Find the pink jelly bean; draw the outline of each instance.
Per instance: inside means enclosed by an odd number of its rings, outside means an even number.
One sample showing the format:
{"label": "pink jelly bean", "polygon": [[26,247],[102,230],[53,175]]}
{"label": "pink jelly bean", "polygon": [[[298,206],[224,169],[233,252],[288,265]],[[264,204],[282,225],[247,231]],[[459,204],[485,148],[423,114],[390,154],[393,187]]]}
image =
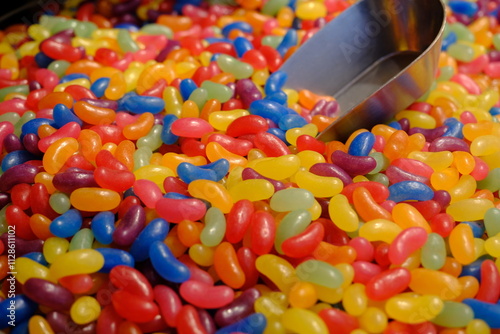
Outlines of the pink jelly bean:
{"label": "pink jelly bean", "polygon": [[468,74],[478,74],[482,72],[489,63],[489,59],[487,55],[486,54],[478,56],[476,59],[468,63],[461,63],[458,67],[458,71],[459,73]]}
{"label": "pink jelly bean", "polygon": [[180,285],[179,293],[185,300],[195,306],[207,309],[213,309],[223,307],[233,301],[234,297],[234,290],[226,285],[211,286],[203,282],[188,280]]}
{"label": "pink jelly bean", "polygon": [[144,179],[140,179],[135,181],[133,186],[134,192],[141,201],[149,208],[155,208],[156,204],[159,199],[163,198],[163,194],[157,184],[152,181]]}
{"label": "pink jelly bean", "polygon": [[481,92],[480,88],[474,80],[473,80],[468,76],[462,73],[457,73],[449,80],[455,82],[461,85],[467,90],[469,94],[479,95]]}
{"label": "pink jelly bean", "polygon": [[355,261],[352,265],[354,271],[354,275],[353,282],[365,284],[376,275],[380,273],[383,269],[377,264],[366,261]]}
{"label": "pink jelly bean", "polygon": [[199,118],[192,118],[186,117],[188,118],[184,118],[178,119],[172,123],[171,129],[172,133],[178,136],[192,138],[200,138],[204,135],[215,130],[207,121]]}
{"label": "pink jelly bean", "polygon": [[424,228],[418,227],[410,227],[400,232],[390,245],[389,250],[389,258],[391,262],[396,265],[400,265],[415,251],[419,249],[424,245],[427,240],[428,235]]}
{"label": "pink jelly bean", "polygon": [[205,214],[206,210],[206,206],[203,201],[193,198],[183,199],[161,198],[156,203],[156,209],[159,216],[170,222],[177,223],[183,220],[187,220],[196,221],[200,220]]}
{"label": "pink jelly bean", "polygon": [[411,280],[411,272],[407,269],[402,267],[400,268],[394,268],[386,270],[372,277],[366,284],[365,292],[368,297],[373,300],[385,300],[393,296],[406,290]]}
{"label": "pink jelly bean", "polygon": [[485,66],[484,71],[489,77],[494,78],[500,78],[500,61],[496,61],[498,62],[490,62],[489,64]]}
{"label": "pink jelly bean", "polygon": [[164,285],[158,285],[154,287],[154,298],[159,306],[160,312],[164,319],[167,324],[172,327],[176,327],[177,323],[177,317],[182,307],[182,303],[177,293],[172,289]]}
{"label": "pink jelly bean", "polygon": [[371,242],[366,239],[367,238],[359,237],[355,237],[349,241],[348,245],[352,247],[356,250],[356,261],[366,261],[370,262],[373,260],[374,256],[374,252],[375,250]]}

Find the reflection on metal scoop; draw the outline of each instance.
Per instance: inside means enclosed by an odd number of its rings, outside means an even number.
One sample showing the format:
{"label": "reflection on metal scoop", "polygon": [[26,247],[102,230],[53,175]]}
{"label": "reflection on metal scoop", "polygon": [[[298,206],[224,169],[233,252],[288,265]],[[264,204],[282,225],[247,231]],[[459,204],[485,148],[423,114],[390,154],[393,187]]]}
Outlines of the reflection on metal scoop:
{"label": "reflection on metal scoop", "polygon": [[281,70],[288,74],[286,87],[298,90],[307,89],[317,94],[334,96],[339,104],[342,113],[329,127],[319,134],[318,138],[324,141],[345,140],[354,131],[361,128],[369,129],[375,125],[386,122],[397,112],[405,109],[428,90],[436,74],[445,22],[445,8],[441,0],[361,0],[344,11],[300,47],[282,66]]}

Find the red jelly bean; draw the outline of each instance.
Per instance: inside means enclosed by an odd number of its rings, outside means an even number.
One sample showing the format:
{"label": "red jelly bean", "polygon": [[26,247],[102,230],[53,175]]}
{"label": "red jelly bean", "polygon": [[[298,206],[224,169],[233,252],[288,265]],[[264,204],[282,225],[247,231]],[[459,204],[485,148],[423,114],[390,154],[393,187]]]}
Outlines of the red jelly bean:
{"label": "red jelly bean", "polygon": [[394,268],[383,271],[373,277],[367,282],[365,291],[367,296],[371,299],[376,300],[385,300],[406,290],[411,280],[411,274],[409,270],[401,267],[402,268]]}

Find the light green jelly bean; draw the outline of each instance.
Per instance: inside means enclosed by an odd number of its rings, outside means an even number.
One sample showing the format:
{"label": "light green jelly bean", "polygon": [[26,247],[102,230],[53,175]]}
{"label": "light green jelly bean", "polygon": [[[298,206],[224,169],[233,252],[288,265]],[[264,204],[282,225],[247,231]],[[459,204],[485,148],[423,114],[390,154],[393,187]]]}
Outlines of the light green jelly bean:
{"label": "light green jelly bean", "polygon": [[447,50],[448,54],[455,59],[464,62],[471,62],[474,58],[474,52],[473,48],[467,45],[457,42],[457,43],[450,45]]}
{"label": "light green jelly bean", "polygon": [[493,36],[493,44],[496,50],[500,50],[500,33],[498,33]]}
{"label": "light green jelly bean", "polygon": [[152,154],[152,150],[147,147],[141,147],[136,150],[133,155],[134,163],[134,171],[142,167],[149,165]]}
{"label": "light green jelly bean", "polygon": [[385,170],[389,165],[390,161],[389,160],[383,153],[379,152],[374,152],[369,154],[369,156],[373,157],[376,161],[377,165],[376,166],[373,170],[368,173],[369,174],[373,175]]}
{"label": "light green jelly bean", "polygon": [[474,35],[466,26],[461,23],[456,23],[448,25],[448,30],[455,33],[458,41],[465,41],[473,43],[475,42],[475,37]]}
{"label": "light green jelly bean", "polygon": [[68,19],[61,16],[43,15],[40,17],[39,24],[46,28],[50,30],[59,23],[67,20]]}
{"label": "light green jelly bean", "polygon": [[0,122],[4,122],[5,121],[9,122],[14,125],[19,121],[21,117],[18,113],[12,112],[8,112],[0,116]]}
{"label": "light green jelly bean", "polygon": [[52,209],[56,212],[60,214],[62,214],[70,209],[71,205],[69,197],[64,193],[60,192],[56,192],[51,195],[49,199],[49,203]]}
{"label": "light green jelly bean", "polygon": [[136,52],[140,50],[139,46],[137,44],[132,38],[130,34],[127,30],[123,29],[119,29],[118,31],[117,40],[119,46],[122,51],[127,52]]}
{"label": "light green jelly bean", "polygon": [[90,229],[86,228],[84,228],[80,230],[72,237],[69,247],[69,251],[71,251],[81,249],[91,249],[94,241],[94,237],[93,233]]}
{"label": "light green jelly bean", "polygon": [[7,233],[8,231],[8,224],[6,218],[6,212],[7,208],[11,205],[5,205],[0,211],[0,233]]}
{"label": "light green jelly bean", "polygon": [[201,85],[201,87],[207,90],[208,95],[208,99],[216,99],[222,103],[226,102],[233,96],[233,92],[230,88],[225,85],[210,81],[211,80],[205,80]]}
{"label": "light green jelly bean", "polygon": [[153,126],[146,136],[142,137],[137,140],[137,148],[146,147],[153,151],[157,150],[162,144],[161,135],[161,131],[162,133],[163,126],[159,124]]}
{"label": "light green jelly bean", "polygon": [[496,208],[491,208],[486,211],[484,218],[484,223],[486,230],[487,234],[490,236],[494,236],[500,233],[500,209]]}
{"label": "light green jelly bean", "polygon": [[467,305],[463,303],[451,301],[444,301],[444,306],[442,310],[431,322],[437,325],[449,328],[457,328],[464,327],[474,318],[474,314],[472,309]]}
{"label": "light green jelly bean", "polygon": [[285,212],[300,209],[308,210],[314,203],[314,195],[309,191],[305,189],[297,188],[287,188],[282,190],[277,191],[271,198],[270,203],[271,209],[278,212]]}
{"label": "light green jelly bean", "polygon": [[18,93],[27,96],[29,93],[29,86],[27,85],[17,85],[15,86],[10,86],[3,88],[0,89],[0,102],[4,100],[7,94],[14,93]]}
{"label": "light green jelly bean", "polygon": [[57,22],[51,29],[50,28],[51,34],[55,34],[65,30],[69,30],[70,29],[76,32],[75,30],[79,24],[77,20],[73,19],[68,19],[63,21]]}
{"label": "light green jelly bean", "polygon": [[437,270],[441,269],[444,266],[446,258],[446,247],[444,239],[439,234],[435,233],[430,233],[426,242],[422,248],[421,255],[421,262],[423,267],[428,269]]}
{"label": "light green jelly bean", "polygon": [[67,69],[71,64],[70,62],[63,60],[54,60],[49,64],[48,69],[52,71],[57,74],[59,78],[63,77],[65,74]]}
{"label": "light green jelly bean", "polygon": [[97,25],[95,23],[91,22],[82,22],[78,21],[78,24],[75,29],[75,35],[79,37],[86,38],[91,38],[94,31],[98,29]]}
{"label": "light green jelly bean", "polygon": [[242,62],[231,56],[225,54],[221,54],[217,59],[217,63],[220,68],[225,72],[230,73],[234,75],[236,79],[242,79],[250,77],[253,74],[254,70],[252,66],[246,63]]}
{"label": "light green jelly bean", "polygon": [[297,235],[304,231],[311,222],[312,218],[310,213],[304,209],[299,209],[290,212],[282,219],[278,227],[276,232],[275,243],[275,247],[278,253],[283,254],[281,246],[283,242],[289,238]]}
{"label": "light green jelly bean", "polygon": [[219,245],[222,241],[224,237],[226,230],[226,220],[224,215],[221,210],[215,207],[212,207],[207,210],[204,221],[205,225],[200,234],[200,240],[202,244],[209,247],[213,247]]}
{"label": "light green jelly bean", "polygon": [[196,89],[190,94],[189,99],[190,100],[194,102],[195,102],[199,109],[200,111],[208,100],[208,93],[206,89],[200,87]]}
{"label": "light green jelly bean", "polygon": [[280,9],[288,5],[290,1],[288,0],[270,0],[266,2],[262,8],[261,12],[266,15],[272,16],[276,16]]}
{"label": "light green jelly bean", "polygon": [[494,168],[488,173],[487,177],[482,180],[477,182],[477,185],[478,189],[487,189],[493,192],[500,190],[500,168]]}
{"label": "light green jelly bean", "polygon": [[386,186],[389,186],[389,180],[387,176],[385,174],[381,173],[378,173],[370,175],[370,174],[366,175],[366,177],[371,181],[377,182],[382,184]]}
{"label": "light green jelly bean", "polygon": [[268,35],[264,37],[263,36],[261,43],[263,45],[269,46],[275,49],[276,49],[283,39],[283,36],[278,36]]}
{"label": "light green jelly bean", "polygon": [[22,131],[22,126],[27,122],[32,119],[36,118],[36,114],[34,112],[30,111],[26,112],[25,112],[14,126],[14,135],[15,133],[18,137],[21,135]]}
{"label": "light green jelly bean", "polygon": [[167,86],[169,87],[166,87],[163,93],[163,98],[165,102],[165,110],[167,114],[172,114],[178,117],[179,119],[180,115],[181,117],[183,100],[180,93],[177,88],[171,86]]}
{"label": "light green jelly bean", "polygon": [[455,73],[454,72],[454,68],[451,66],[444,66],[440,68],[440,74],[438,78],[437,77],[437,81],[441,82],[444,81],[448,81],[452,78]]}
{"label": "light green jelly bean", "polygon": [[150,23],[152,24],[147,24],[143,26],[140,30],[142,33],[153,35],[165,35],[167,38],[172,39],[173,37],[173,31],[168,27],[163,25]]}
{"label": "light green jelly bean", "polygon": [[64,254],[68,251],[70,242],[67,239],[58,237],[51,237],[46,239],[43,246],[43,253],[45,260],[49,263],[54,263],[57,257]]}
{"label": "light green jelly bean", "polygon": [[319,285],[334,289],[340,287],[344,280],[343,276],[341,271],[332,265],[326,262],[318,260],[308,260],[303,262],[296,267],[296,273],[297,277],[303,281],[305,281]]}

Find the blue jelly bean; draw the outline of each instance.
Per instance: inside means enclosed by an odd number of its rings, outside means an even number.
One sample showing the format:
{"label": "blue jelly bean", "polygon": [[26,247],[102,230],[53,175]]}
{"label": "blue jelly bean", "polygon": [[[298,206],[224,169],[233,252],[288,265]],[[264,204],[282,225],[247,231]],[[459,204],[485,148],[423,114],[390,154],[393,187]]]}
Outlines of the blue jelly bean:
{"label": "blue jelly bean", "polygon": [[[18,294],[15,296],[10,297],[10,292],[8,298],[0,302],[0,329],[3,329],[9,326],[13,327],[22,322],[27,320],[34,314],[38,307],[38,304],[34,302],[24,295],[22,294]],[[8,277],[4,284],[11,284]]]}
{"label": "blue jelly bean", "polygon": [[32,260],[45,266],[48,266],[48,262],[46,261],[44,256],[43,253],[39,252],[29,252],[31,253],[24,254],[23,257],[26,257],[31,259]]}
{"label": "blue jelly bean", "polygon": [[444,121],[443,125],[447,127],[447,129],[443,136],[444,137],[448,136],[449,137],[455,137],[461,139],[465,138],[464,137],[462,131],[464,124],[454,118],[448,118],[448,119]]}
{"label": "blue jelly bean", "polygon": [[217,160],[205,165],[199,166],[200,168],[207,169],[214,171],[216,174],[216,180],[219,181],[223,179],[227,174],[229,171],[230,165],[228,160],[224,159],[219,159]]}
{"label": "blue jelly bean", "polygon": [[286,132],[283,130],[279,128],[270,128],[266,131],[269,133],[274,135],[284,142],[287,146],[290,145],[287,141],[286,138]]}
{"label": "blue jelly bean", "polygon": [[217,175],[213,170],[200,168],[201,167],[185,162],[181,162],[178,166],[176,171],[180,179],[184,182],[189,184],[191,181],[202,179],[206,180],[217,181]]}
{"label": "blue jelly bean", "polygon": [[186,5],[192,5],[196,7],[198,7],[202,4],[202,0],[178,0],[174,2],[174,6],[173,7],[174,11],[176,11],[180,13],[182,12],[182,8]]}
{"label": "blue jelly bean", "polygon": [[4,172],[8,169],[14,166],[19,165],[31,160],[35,160],[40,159],[35,155],[33,154],[28,151],[22,150],[16,150],[18,151],[13,151],[5,155],[3,159],[1,164],[1,168]]}
{"label": "blue jelly bean", "polygon": [[152,96],[131,95],[123,101],[123,106],[122,104],[123,109],[131,112],[136,114],[140,114],[148,112],[154,114],[160,113],[164,109],[165,105],[164,100],[158,97]]}
{"label": "blue jelly bean", "polygon": [[67,238],[73,236],[80,229],[83,222],[82,217],[80,213],[77,209],[70,209],[52,221],[49,227],[51,233],[55,236],[62,238]]}
{"label": "blue jelly bean", "polygon": [[208,37],[203,40],[209,44],[219,43],[221,42],[226,43],[230,43],[234,42],[232,40],[228,38],[216,37]]}
{"label": "blue jelly bean", "polygon": [[286,107],[288,104],[288,97],[285,92],[281,91],[276,91],[278,92],[275,92],[265,96],[264,100],[270,100],[278,103]]}
{"label": "blue jelly bean", "polygon": [[459,14],[463,14],[468,16],[471,17],[478,11],[478,7],[477,3],[468,1],[464,1],[454,0],[448,2],[448,5],[453,12]]}
{"label": "blue jelly bean", "polygon": [[286,131],[293,128],[298,128],[302,127],[308,123],[303,117],[296,113],[292,114],[289,114],[282,116],[278,124],[278,125],[281,130]]}
{"label": "blue jelly bean", "polygon": [[447,35],[443,40],[441,50],[446,51],[450,45],[452,45],[456,43],[458,39],[456,33],[452,31],[447,34]]}
{"label": "blue jelly bean", "polygon": [[58,104],[54,106],[53,111],[53,117],[55,124],[57,127],[61,127],[66,124],[71,122],[75,122],[82,126],[83,122],[79,117],[74,114],[74,112],[63,104]]}
{"label": "blue jelly bean", "polygon": [[164,144],[170,145],[176,143],[179,137],[171,132],[171,127],[174,121],[178,119],[178,117],[172,114],[167,114],[163,119],[163,126],[161,134],[161,139]]}
{"label": "blue jelly bean", "polygon": [[42,125],[47,124],[54,127],[56,126],[55,121],[50,119],[44,118],[36,118],[28,121],[24,124],[23,125],[21,129],[22,133],[22,136],[27,135],[25,134],[31,133],[38,134],[38,128]]}
{"label": "blue jelly bean", "polygon": [[103,77],[98,79],[91,85],[90,89],[98,99],[104,96],[105,92],[105,91],[108,87],[109,86],[110,78],[106,77]]}
{"label": "blue jelly bean", "polygon": [[85,74],[81,73],[72,73],[64,76],[60,79],[60,83],[65,83],[73,80],[80,79],[85,79],[90,80],[89,76]]}
{"label": "blue jelly bean", "polygon": [[226,39],[231,31],[236,29],[246,33],[252,33],[253,31],[253,27],[249,23],[242,21],[238,21],[228,24],[222,28],[221,32]]}
{"label": "blue jelly bean", "polygon": [[175,192],[169,192],[162,196],[165,198],[178,199],[187,199],[192,197],[186,195]]}
{"label": "blue jelly bean", "polygon": [[133,267],[135,263],[134,259],[130,253],[126,251],[120,249],[112,248],[96,248],[95,250],[99,252],[104,258],[104,263],[103,267],[98,271],[104,273],[109,273],[114,266],[123,265]]}
{"label": "blue jelly bean", "polygon": [[467,265],[462,266],[462,270],[459,276],[472,276],[476,278],[479,282],[481,279],[481,266],[484,259],[479,259]]}
{"label": "blue jelly bean", "polygon": [[474,318],[483,320],[487,323],[490,328],[496,329],[500,328],[500,305],[481,301],[479,300],[467,298],[461,302],[465,304],[472,308],[474,314]]}
{"label": "blue jelly bean", "polygon": [[108,245],[112,243],[113,239],[113,234],[115,230],[115,216],[112,212],[108,211],[103,211],[94,216],[91,223],[91,229],[93,233],[96,240],[100,243],[104,245]]}
{"label": "blue jelly bean", "polygon": [[149,249],[152,243],[156,241],[163,241],[166,237],[168,233],[169,229],[169,225],[167,221],[161,218],[158,218],[151,221],[141,232],[133,243],[130,249],[130,253],[134,259],[138,262],[143,261],[149,258]]}
{"label": "blue jelly bean", "polygon": [[289,29],[276,49],[281,55],[283,57],[284,57],[290,48],[297,45],[298,41],[298,37],[297,32],[295,29]]}
{"label": "blue jelly bean", "polygon": [[397,130],[401,130],[402,128],[400,123],[396,121],[392,121],[394,122],[391,122],[387,125]]}
{"label": "blue jelly bean", "polygon": [[375,143],[375,135],[370,132],[362,132],[355,137],[352,141],[348,149],[348,153],[355,156],[368,156],[373,147]]}
{"label": "blue jelly bean", "polygon": [[389,186],[389,190],[390,194],[388,199],[397,202],[401,202],[409,200],[425,201],[430,200],[434,197],[434,192],[430,187],[423,183],[416,181],[402,181]]}
{"label": "blue jelly bean", "polygon": [[475,222],[463,221],[465,222],[461,222],[461,224],[466,224],[470,226],[472,231],[475,238],[480,238],[483,236],[484,232],[484,226],[482,226],[479,224]]}
{"label": "blue jelly bean", "polygon": [[157,273],[162,277],[168,281],[175,283],[181,283],[188,280],[190,277],[190,272],[188,267],[177,259],[172,253],[167,245],[162,241],[156,241],[151,244],[149,251],[149,255],[153,266]]}
{"label": "blue jelly bean", "polygon": [[9,334],[24,334],[29,333],[29,320],[27,320],[20,323],[17,323],[17,320],[14,328],[13,326]]}
{"label": "blue jelly bean", "polygon": [[254,49],[253,45],[248,39],[244,37],[238,36],[233,42],[237,56],[240,58],[248,51]]}
{"label": "blue jelly bean", "polygon": [[198,88],[197,84],[191,79],[187,78],[182,80],[179,86],[179,90],[181,95],[184,100],[188,100],[192,92],[197,88]]}
{"label": "blue jelly bean", "polygon": [[215,334],[229,334],[235,332],[241,332],[249,334],[262,334],[267,326],[267,321],[265,316],[261,313],[254,313],[237,322],[230,325],[224,327],[216,331]]}
{"label": "blue jelly bean", "polygon": [[281,91],[286,82],[288,75],[283,71],[278,70],[271,74],[266,82],[264,89],[266,95],[269,95],[276,92]]}
{"label": "blue jelly bean", "polygon": [[40,68],[46,68],[52,63],[54,59],[51,58],[46,55],[42,52],[38,52],[34,57],[35,61]]}
{"label": "blue jelly bean", "polygon": [[489,111],[489,113],[493,116],[495,116],[500,115],[500,107],[492,107]]}
{"label": "blue jelly bean", "polygon": [[123,29],[127,30],[131,32],[136,32],[140,29],[135,25],[130,23],[120,23],[115,25],[114,24],[114,28],[119,29]]}
{"label": "blue jelly bean", "polygon": [[274,122],[277,125],[282,116],[288,114],[287,108],[279,103],[269,100],[256,100],[251,103],[249,107],[249,112],[252,114],[267,118]]}

